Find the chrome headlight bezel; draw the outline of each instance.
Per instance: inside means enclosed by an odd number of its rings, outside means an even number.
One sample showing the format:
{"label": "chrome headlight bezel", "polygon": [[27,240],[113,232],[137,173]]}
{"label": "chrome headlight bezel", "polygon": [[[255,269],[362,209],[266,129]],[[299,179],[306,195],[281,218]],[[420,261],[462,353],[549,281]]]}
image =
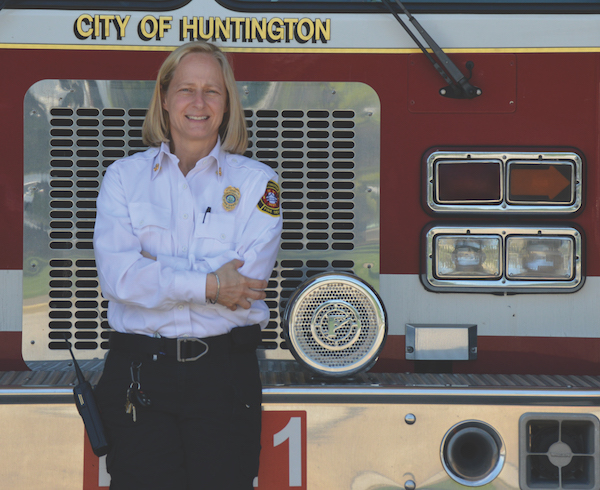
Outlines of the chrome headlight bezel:
{"label": "chrome headlight bezel", "polygon": [[[549,226],[539,227],[514,225],[500,226],[437,226],[433,225],[424,231],[424,253],[421,277],[423,284],[427,290],[437,292],[524,293],[573,293],[583,286],[585,279],[583,273],[583,237],[581,232],[574,227],[560,226]],[[449,237],[453,239],[476,240],[490,239],[495,236],[501,248],[499,255],[499,274],[495,277],[473,274],[463,277],[438,274],[438,259],[439,251],[436,247],[440,237]],[[552,277],[547,274],[513,274],[514,267],[509,256],[509,245],[512,240],[530,240],[545,243],[552,241],[569,241],[572,260],[568,277],[556,275]]]}

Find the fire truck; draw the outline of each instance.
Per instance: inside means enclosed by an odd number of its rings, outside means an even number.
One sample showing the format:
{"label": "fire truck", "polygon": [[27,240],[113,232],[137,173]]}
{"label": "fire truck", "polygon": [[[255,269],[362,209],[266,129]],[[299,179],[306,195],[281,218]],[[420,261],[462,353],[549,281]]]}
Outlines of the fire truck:
{"label": "fire truck", "polygon": [[158,69],[169,51],[188,41],[203,40],[219,44],[232,61],[251,139],[248,154],[279,173],[284,227],[279,255],[266,293],[271,314],[259,351],[264,395],[261,470],[253,486],[259,490],[520,489],[600,489],[600,203],[600,3],[596,0],[337,1],[333,0],[5,0],[0,2],[0,114],[2,119],[0,201],[0,487],[8,489],[102,490],[110,485],[103,458],[95,457],[73,400],[74,373],[68,343],[92,385],[100,378],[110,332],[96,270],[92,243],[96,200],[105,169],[115,160],[145,149],[140,132]]}

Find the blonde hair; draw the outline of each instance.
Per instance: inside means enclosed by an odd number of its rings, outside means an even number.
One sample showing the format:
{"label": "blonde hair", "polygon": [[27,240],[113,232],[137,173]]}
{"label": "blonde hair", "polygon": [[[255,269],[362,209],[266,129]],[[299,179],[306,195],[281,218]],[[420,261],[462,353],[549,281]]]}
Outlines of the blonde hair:
{"label": "blonde hair", "polygon": [[177,66],[183,57],[191,53],[201,53],[208,54],[214,57],[221,67],[227,93],[227,105],[228,109],[219,128],[222,149],[231,153],[242,154],[246,151],[248,144],[248,138],[244,113],[232,68],[225,54],[216,45],[199,41],[184,44],[172,52],[164,61],[159,71],[149,108],[142,129],[142,136],[144,144],[154,147],[160,146],[162,142],[170,142],[171,138],[170,127],[168,112],[163,109],[162,102],[162,95],[167,92]]}

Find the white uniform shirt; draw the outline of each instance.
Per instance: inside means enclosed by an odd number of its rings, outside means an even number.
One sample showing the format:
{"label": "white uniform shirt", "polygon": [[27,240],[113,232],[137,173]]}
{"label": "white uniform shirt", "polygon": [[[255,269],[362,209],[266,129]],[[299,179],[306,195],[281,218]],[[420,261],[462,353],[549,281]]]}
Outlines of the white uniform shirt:
{"label": "white uniform shirt", "polygon": [[[278,251],[282,224],[277,202],[271,202],[271,209],[267,206],[269,198],[278,197],[278,186],[268,181],[276,182],[277,174],[266,165],[247,158],[222,151],[219,141],[210,154],[199,161],[185,177],[179,168],[177,157],[171,154],[166,144],[115,162],[107,169],[97,201],[97,214],[94,235],[96,263],[103,296],[109,300],[108,322],[115,331],[167,337],[209,337],[229,332],[232,328],[257,323],[264,327],[269,320],[269,311],[264,301],[253,301],[251,308],[232,311],[219,304],[212,305],[206,299],[206,275],[235,258],[245,261],[239,273],[254,279],[269,279]],[[227,212],[224,197],[233,202],[234,208]],[[142,249],[156,257],[156,261],[141,256]],[[267,184],[275,191],[266,194]]]}

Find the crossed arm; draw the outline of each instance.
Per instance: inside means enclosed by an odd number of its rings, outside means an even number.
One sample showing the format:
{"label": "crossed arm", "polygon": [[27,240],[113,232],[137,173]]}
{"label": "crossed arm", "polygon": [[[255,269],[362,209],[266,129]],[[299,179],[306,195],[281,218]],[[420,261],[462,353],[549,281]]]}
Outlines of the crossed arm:
{"label": "crossed arm", "polygon": [[[225,306],[234,312],[239,306],[245,309],[249,309],[251,305],[251,300],[262,300],[266,298],[266,294],[264,291],[268,284],[266,280],[255,279],[249,278],[240,273],[238,269],[243,266],[244,262],[238,259],[233,259],[222,266],[212,274],[207,274],[206,279],[206,297],[214,300],[217,296],[218,291],[218,304]],[[140,255],[152,260],[157,259],[149,253],[143,250]],[[218,275],[218,283],[216,275]]]}

